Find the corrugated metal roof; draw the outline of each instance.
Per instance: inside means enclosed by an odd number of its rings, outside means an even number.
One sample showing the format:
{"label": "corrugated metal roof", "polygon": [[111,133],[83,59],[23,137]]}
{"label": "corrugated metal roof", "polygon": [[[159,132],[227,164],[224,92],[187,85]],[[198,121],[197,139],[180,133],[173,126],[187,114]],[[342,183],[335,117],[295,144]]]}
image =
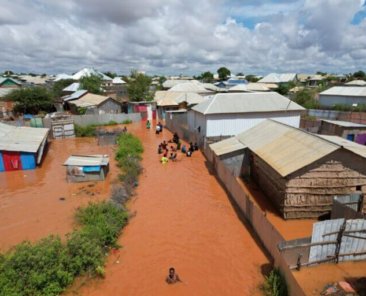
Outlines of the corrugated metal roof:
{"label": "corrugated metal roof", "polygon": [[355,80],[345,83],[345,85],[354,86],[366,86],[366,81],[362,80]]}
{"label": "corrugated metal roof", "polygon": [[182,83],[191,82],[197,82],[199,81],[195,80],[179,79],[169,79],[165,81],[164,81],[162,85],[165,89],[169,89],[173,87],[178,84]]}
{"label": "corrugated metal roof", "polygon": [[41,128],[21,127],[17,127],[4,124],[0,122],[0,150],[9,151],[16,151],[36,153],[42,143],[46,138],[48,134],[49,130],[48,128]]}
{"label": "corrugated metal roof", "polygon": [[322,121],[330,123],[336,125],[344,127],[359,127],[366,128],[366,125],[362,124],[356,123],[345,121],[332,120],[328,120],[322,119]]}
{"label": "corrugated metal roof", "polygon": [[68,75],[68,74],[63,73],[61,74],[57,74],[54,80],[56,82],[62,80],[67,80],[71,79],[69,80],[73,79],[73,76],[72,75]]}
{"label": "corrugated metal roof", "polygon": [[120,77],[115,77],[114,79],[113,77],[112,83],[115,84],[126,84],[126,82]]}
{"label": "corrugated metal roof", "polygon": [[270,91],[270,90],[265,84],[261,83],[250,83],[246,84],[239,84],[234,86],[229,89],[229,91],[234,91],[241,92],[239,91],[247,92],[266,91]]}
{"label": "corrugated metal roof", "polygon": [[270,73],[258,81],[260,83],[284,83],[289,82],[295,80],[296,76],[296,73],[285,73],[281,74],[277,73]]}
{"label": "corrugated metal roof", "polygon": [[109,161],[109,159],[108,155],[72,155],[65,161],[64,165],[67,166],[104,166],[108,165]]}
{"label": "corrugated metal roof", "polygon": [[214,114],[237,113],[271,112],[278,111],[292,111],[297,110],[301,111],[306,109],[287,98],[275,92],[258,92],[256,93],[232,93],[218,94],[192,108],[194,111],[205,114]]}
{"label": "corrugated metal roof", "polygon": [[84,68],[73,75],[72,78],[75,80],[79,80],[84,77],[88,77],[94,75],[101,77],[102,80],[106,80],[110,81],[113,79],[101,72],[91,68]]}
{"label": "corrugated metal roof", "polygon": [[63,91],[67,92],[66,91],[74,92],[78,91],[80,87],[80,83],[76,82],[73,83],[63,89]]}
{"label": "corrugated metal roof", "polygon": [[214,147],[221,155],[235,151],[247,147],[262,159],[282,176],[284,177],[314,162],[339,149],[345,149],[366,158],[366,147],[339,137],[333,136],[315,135],[294,127],[272,120],[268,119],[248,130],[230,139],[235,139],[243,145],[243,148],[234,140],[226,140],[216,143]]}
{"label": "corrugated metal roof", "polygon": [[318,95],[324,95],[343,96],[355,96],[359,97],[362,96],[366,96],[366,87],[361,87],[343,86],[334,86],[336,87],[329,88],[329,89],[322,92]]}
{"label": "corrugated metal roof", "polygon": [[266,120],[243,133],[236,135],[237,139],[266,162],[282,176],[286,176],[306,166],[336,150],[340,147],[335,144],[331,143],[317,136],[304,131],[278,122],[273,120]]}
{"label": "corrugated metal roof", "polygon": [[7,80],[9,80],[15,83],[15,84],[22,85],[22,83],[18,80],[11,77],[0,77],[0,85],[6,81]]}
{"label": "corrugated metal roof", "polygon": [[207,90],[202,83],[198,82],[183,82],[185,83],[181,83],[177,84],[168,90],[169,91],[185,92],[202,93],[209,93],[212,91]]}
{"label": "corrugated metal roof", "polygon": [[157,91],[155,94],[154,99],[157,103],[158,106],[176,106],[181,103],[186,101],[188,105],[192,105],[200,103],[204,101],[204,98],[200,95],[196,93],[183,92],[165,91]]}
{"label": "corrugated metal roof", "polygon": [[63,97],[61,98],[65,101],[69,101],[76,100],[83,96],[84,95],[89,91],[86,90],[79,90],[69,95]]}
{"label": "corrugated metal roof", "polygon": [[90,93],[87,93],[87,94],[83,96],[79,99],[71,101],[70,103],[75,105],[78,107],[90,107],[97,106],[109,99],[111,99],[110,97],[98,95]]}
{"label": "corrugated metal roof", "polygon": [[247,147],[240,142],[234,137],[233,137],[209,145],[212,151],[218,156],[224,155],[230,153],[237,151],[242,150],[246,148]]}
{"label": "corrugated metal roof", "polygon": [[336,136],[324,135],[317,135],[324,139],[333,143],[344,148],[345,149],[350,151],[362,157],[365,157],[366,159],[366,147],[363,145],[347,140],[347,139]]}

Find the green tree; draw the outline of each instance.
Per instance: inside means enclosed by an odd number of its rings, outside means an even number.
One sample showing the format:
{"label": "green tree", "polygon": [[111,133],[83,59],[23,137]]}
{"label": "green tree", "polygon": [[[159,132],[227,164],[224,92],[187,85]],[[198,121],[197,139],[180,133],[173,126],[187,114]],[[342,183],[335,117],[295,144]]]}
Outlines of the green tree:
{"label": "green tree", "polygon": [[227,77],[231,75],[231,71],[227,68],[226,67],[222,67],[218,69],[217,72],[220,80],[224,80],[228,78]]}
{"label": "green tree", "polygon": [[246,77],[245,77],[248,82],[257,82],[259,80],[257,76],[253,75],[246,75]]}
{"label": "green tree", "polygon": [[100,77],[96,75],[92,75],[88,76],[83,76],[85,77],[81,78],[80,83],[81,89],[87,90],[89,92],[95,94],[99,94],[102,92],[101,87],[102,81],[101,77]]}
{"label": "green tree", "polygon": [[360,70],[358,71],[354,73],[353,72],[353,76],[354,78],[363,80],[366,79],[366,73],[363,71]]}
{"label": "green tree", "polygon": [[114,72],[106,71],[108,72],[104,72],[104,74],[111,78],[113,78],[117,77],[117,74]]}
{"label": "green tree", "polygon": [[128,80],[127,90],[130,100],[135,102],[148,100],[152,100],[153,98],[153,94],[150,90],[151,81],[152,81],[150,77],[141,73],[139,73],[135,70],[132,70],[131,73],[129,81]]}
{"label": "green tree", "polygon": [[62,95],[62,90],[66,87],[70,85],[74,82],[76,82],[72,79],[64,79],[57,81],[53,84],[52,91],[53,97],[56,99],[61,97]]}
{"label": "green tree", "polygon": [[38,86],[39,87],[26,88],[16,89],[7,95],[5,99],[15,102],[14,110],[15,112],[33,114],[37,114],[41,111],[50,112],[54,110],[53,101],[52,95],[46,88]]}
{"label": "green tree", "polygon": [[319,107],[319,103],[315,98],[315,91],[308,89],[303,89],[295,94],[293,100],[297,103],[305,108],[310,109],[315,109]]}
{"label": "green tree", "polygon": [[207,71],[201,74],[201,80],[206,83],[212,83],[214,80],[214,74],[208,71]]}

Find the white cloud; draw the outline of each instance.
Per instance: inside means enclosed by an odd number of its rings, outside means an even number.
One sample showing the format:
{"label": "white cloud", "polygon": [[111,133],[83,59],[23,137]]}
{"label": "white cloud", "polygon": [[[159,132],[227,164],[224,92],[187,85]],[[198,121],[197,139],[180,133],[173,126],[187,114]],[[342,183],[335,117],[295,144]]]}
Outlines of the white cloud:
{"label": "white cloud", "polygon": [[[180,0],[165,1],[161,0],[112,0],[107,2],[98,0],[41,0],[30,2],[23,0],[0,0],[0,4],[7,9],[0,10],[0,54],[2,70],[9,69],[20,71],[47,72],[73,72],[84,66],[93,66],[103,70],[109,70],[128,73],[131,68],[145,70],[151,73],[187,73],[194,74],[208,70],[214,71],[223,64],[235,72],[254,73],[265,73],[271,71],[309,72],[319,70],[342,72],[357,70],[360,66],[366,64],[366,20],[356,25],[351,24],[354,15],[362,9],[362,0],[316,0],[296,1],[284,0],[273,3],[269,1],[241,1],[215,0],[186,1]],[[242,20],[246,18],[257,18],[259,22],[251,29],[244,26]]]}

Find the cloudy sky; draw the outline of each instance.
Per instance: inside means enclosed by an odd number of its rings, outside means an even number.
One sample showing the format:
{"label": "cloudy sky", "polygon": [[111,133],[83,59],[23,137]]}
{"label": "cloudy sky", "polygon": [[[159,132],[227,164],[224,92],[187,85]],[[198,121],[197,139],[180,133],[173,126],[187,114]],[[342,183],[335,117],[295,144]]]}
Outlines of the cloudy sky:
{"label": "cloudy sky", "polygon": [[132,69],[142,70],[150,74],[197,74],[204,71],[215,71],[221,66],[226,66],[234,72],[262,74],[270,72],[313,72],[319,70],[337,73],[353,72],[366,66],[366,0],[146,0],[0,0],[0,71],[7,70],[43,73],[72,73],[84,67],[92,67],[105,71],[109,70],[127,74]]}

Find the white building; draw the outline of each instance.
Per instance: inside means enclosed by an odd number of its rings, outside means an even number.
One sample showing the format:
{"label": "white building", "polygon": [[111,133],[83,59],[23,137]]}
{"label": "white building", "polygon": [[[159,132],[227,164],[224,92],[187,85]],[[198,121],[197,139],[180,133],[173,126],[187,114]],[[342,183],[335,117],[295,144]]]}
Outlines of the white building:
{"label": "white building", "polygon": [[217,94],[205,101],[195,106],[188,113],[188,126],[190,131],[196,133],[200,141],[210,137],[213,142],[217,136],[219,138],[232,136],[251,128],[263,121],[267,119],[273,119],[294,127],[299,127],[300,123],[300,115],[305,109],[287,98],[275,92],[259,92],[255,93],[233,93]]}
{"label": "white building", "polygon": [[346,105],[350,106],[361,105],[366,105],[366,87],[360,86],[336,86],[324,91],[319,94],[319,102],[321,106],[328,106],[332,107],[336,105]]}

